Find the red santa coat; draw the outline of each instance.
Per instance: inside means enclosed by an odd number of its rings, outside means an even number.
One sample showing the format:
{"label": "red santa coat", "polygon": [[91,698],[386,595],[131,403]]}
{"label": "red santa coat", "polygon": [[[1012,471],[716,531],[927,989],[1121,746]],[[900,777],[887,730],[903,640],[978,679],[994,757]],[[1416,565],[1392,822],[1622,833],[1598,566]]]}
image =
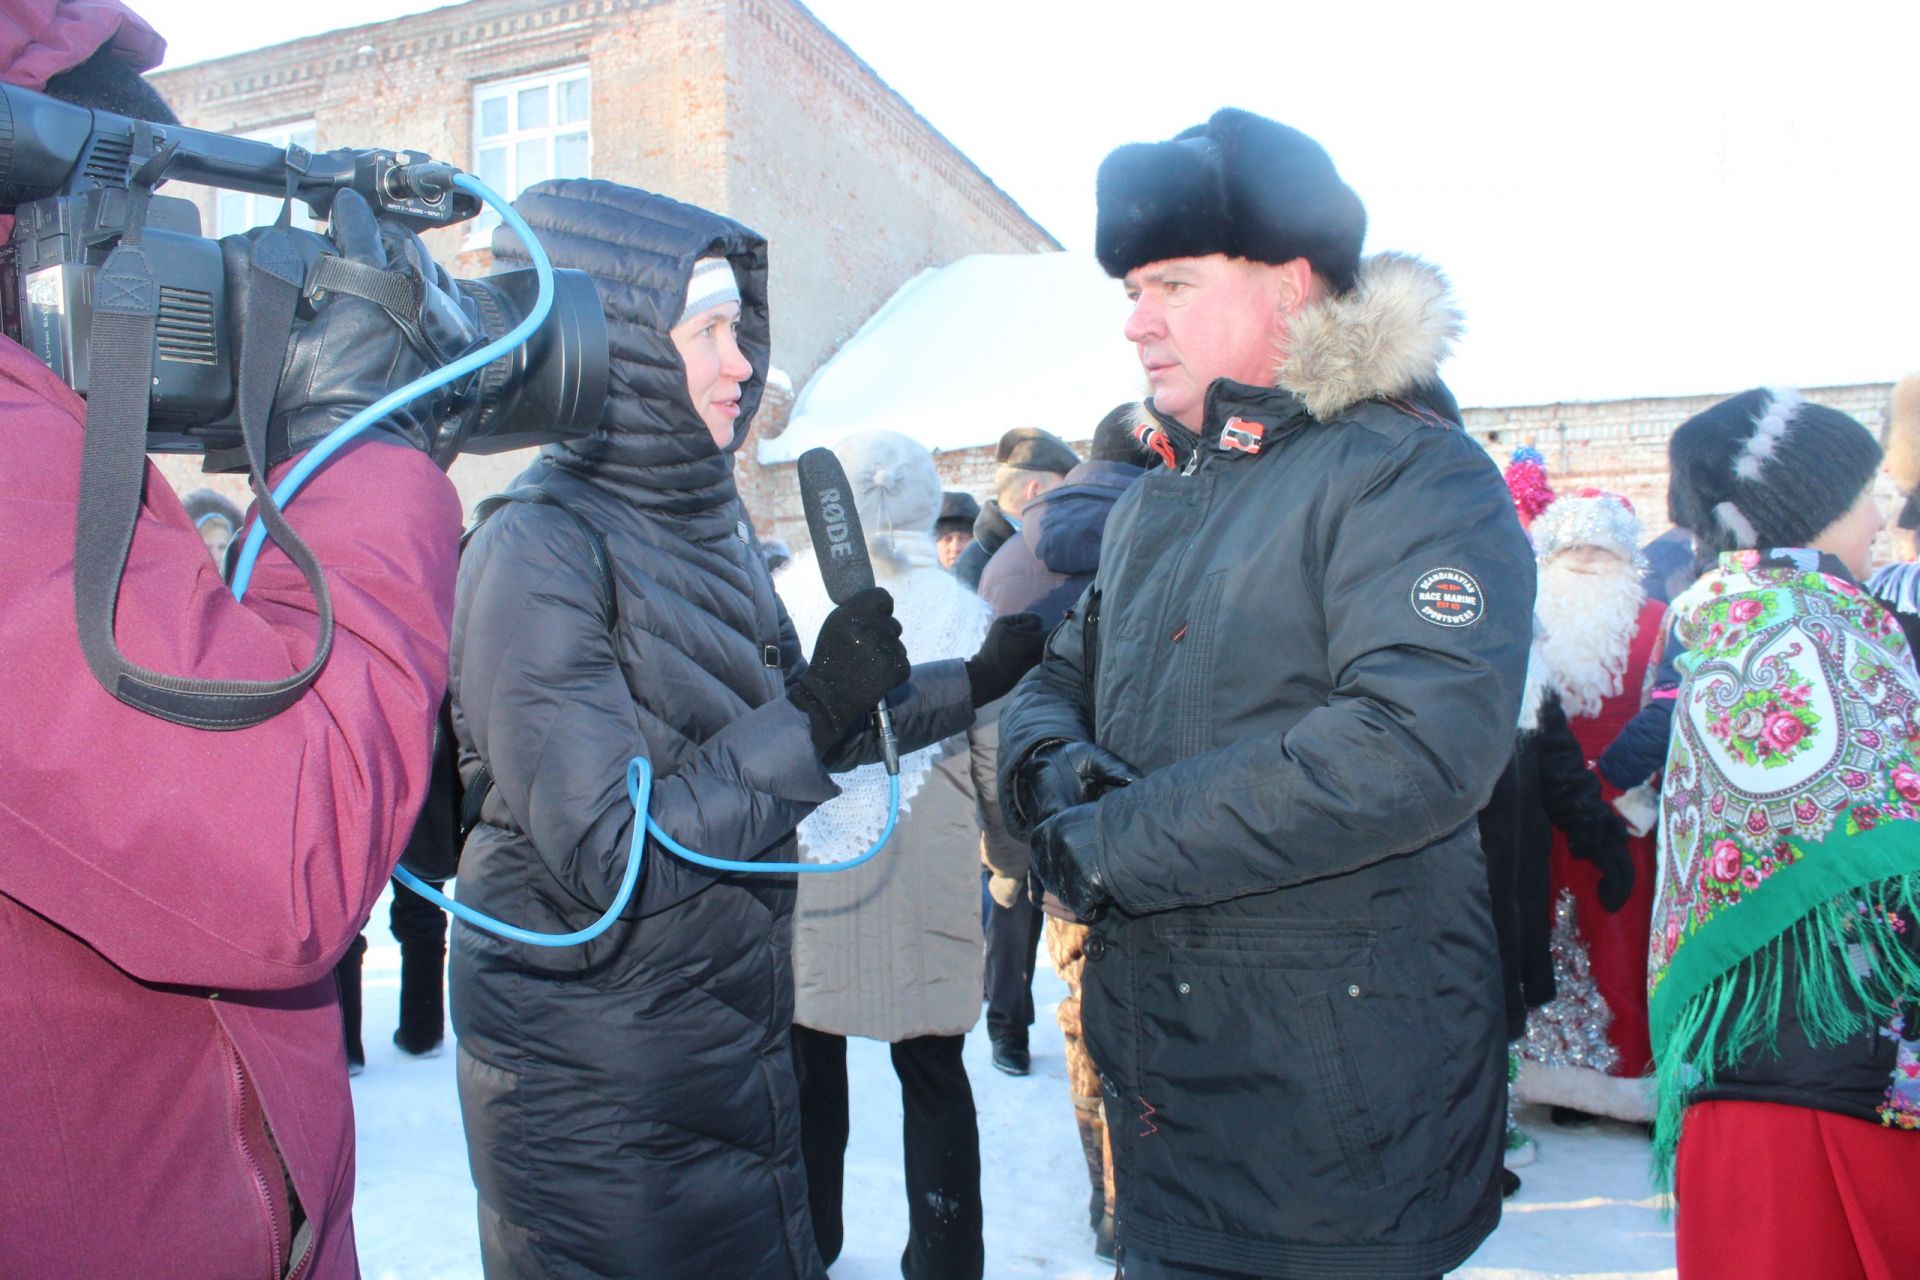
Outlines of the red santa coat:
{"label": "red santa coat", "polygon": [[[431,723],[443,691],[460,513],[451,484],[421,453],[372,442],[349,450],[320,471],[287,511],[323,565],[337,615],[334,648],[322,675],[293,708],[261,725],[231,733],[187,729],[140,713],[104,692],[86,666],[76,632],[72,562],[84,405],[24,348],[0,339],[0,724],[0,1194],[0,1276],[280,1276],[291,1233],[288,1181],[313,1230],[297,1276],[338,1280],[358,1275],[352,1238],[353,1126],[332,966],[362,927],[399,854],[425,791]],[[118,604],[117,639],[131,661],[171,673],[263,679],[298,671],[316,642],[314,603],[297,568],[274,550],[262,555],[245,602],[234,601],[174,493],[152,466]]]}
{"label": "red santa coat", "polygon": [[[1601,907],[1598,892],[1600,872],[1593,863],[1572,857],[1565,836],[1556,829],[1551,854],[1552,897],[1557,902],[1564,888],[1574,892],[1578,931],[1587,948],[1593,981],[1613,1015],[1607,1037],[1620,1056],[1612,1075],[1638,1078],[1652,1070],[1646,995],[1648,941],[1656,875],[1657,843],[1653,831],[1629,841],[1635,876],[1633,891],[1623,909],[1611,914]],[[1568,721],[1590,765],[1641,707],[1649,670],[1658,664],[1663,643],[1664,603],[1649,598],[1639,610],[1619,693],[1604,700],[1597,714]],[[1609,804],[1622,793],[1595,770]]]}

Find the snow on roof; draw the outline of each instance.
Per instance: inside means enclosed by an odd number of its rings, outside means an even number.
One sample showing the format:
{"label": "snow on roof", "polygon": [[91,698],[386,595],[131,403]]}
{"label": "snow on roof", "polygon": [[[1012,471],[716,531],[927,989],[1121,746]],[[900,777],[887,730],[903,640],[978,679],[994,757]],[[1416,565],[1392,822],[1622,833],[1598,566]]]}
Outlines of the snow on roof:
{"label": "snow on roof", "polygon": [[1090,254],[1060,253],[969,256],[942,268],[928,269],[905,284],[805,383],[782,434],[758,443],[757,458],[763,464],[793,461],[810,447],[831,447],[855,432],[872,429],[898,430],[938,452],[991,444],[1011,427],[1040,426],[1070,440],[1087,440],[1100,419],[1117,404],[1143,396],[1146,387],[1134,349],[1121,332],[1129,306],[1119,282],[1107,277]]}

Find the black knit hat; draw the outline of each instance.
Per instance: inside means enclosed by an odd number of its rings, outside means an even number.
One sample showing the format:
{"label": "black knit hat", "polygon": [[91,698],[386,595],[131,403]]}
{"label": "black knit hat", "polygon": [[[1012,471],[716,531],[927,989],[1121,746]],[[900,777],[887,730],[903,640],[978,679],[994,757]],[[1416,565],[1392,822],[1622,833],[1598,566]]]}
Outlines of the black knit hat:
{"label": "black knit hat", "polygon": [[1096,257],[1109,275],[1118,278],[1146,263],[1218,253],[1275,265],[1302,257],[1340,293],[1352,287],[1367,223],[1364,207],[1356,194],[1340,179],[1326,150],[1304,133],[1252,113],[1227,107],[1168,142],[1126,144],[1109,153],[1097,173]]}
{"label": "black knit hat", "polygon": [[1865,426],[1842,412],[1801,399],[1797,392],[1755,388],[1721,402],[1682,423],[1670,441],[1669,513],[1675,522],[1693,531],[1702,551],[1804,547],[1850,510],[1876,476],[1882,449]]}
{"label": "black knit hat", "polygon": [[979,503],[971,494],[961,491],[943,491],[939,515],[935,524],[935,534],[950,532],[971,532],[980,511]]}

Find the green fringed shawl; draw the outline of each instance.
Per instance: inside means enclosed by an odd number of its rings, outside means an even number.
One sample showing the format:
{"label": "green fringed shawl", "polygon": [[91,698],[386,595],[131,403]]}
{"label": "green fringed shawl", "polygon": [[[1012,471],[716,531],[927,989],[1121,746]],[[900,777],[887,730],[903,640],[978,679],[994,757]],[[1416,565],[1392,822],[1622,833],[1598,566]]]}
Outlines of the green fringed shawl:
{"label": "green fringed shawl", "polygon": [[1650,1020],[1660,1100],[1655,1126],[1656,1182],[1666,1188],[1688,1096],[1757,1048],[1773,1050],[1789,977],[1798,990],[1792,1014],[1812,1044],[1829,1045],[1882,1026],[1920,992],[1920,962],[1905,931],[1920,926],[1920,682],[1895,620],[1831,562],[1806,551],[1734,552],[1673,606],[1686,654],[1663,785],[1660,860],[1649,963]]}

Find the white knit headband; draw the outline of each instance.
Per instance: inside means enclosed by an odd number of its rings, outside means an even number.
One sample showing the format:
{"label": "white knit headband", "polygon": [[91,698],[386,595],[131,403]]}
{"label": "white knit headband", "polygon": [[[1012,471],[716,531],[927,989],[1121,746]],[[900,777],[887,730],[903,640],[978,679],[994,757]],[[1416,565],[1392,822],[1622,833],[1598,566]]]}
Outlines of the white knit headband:
{"label": "white knit headband", "polygon": [[683,323],[693,316],[726,302],[737,302],[741,300],[741,292],[731,264],[724,256],[698,259],[694,265],[688,285],[686,305],[677,323]]}

